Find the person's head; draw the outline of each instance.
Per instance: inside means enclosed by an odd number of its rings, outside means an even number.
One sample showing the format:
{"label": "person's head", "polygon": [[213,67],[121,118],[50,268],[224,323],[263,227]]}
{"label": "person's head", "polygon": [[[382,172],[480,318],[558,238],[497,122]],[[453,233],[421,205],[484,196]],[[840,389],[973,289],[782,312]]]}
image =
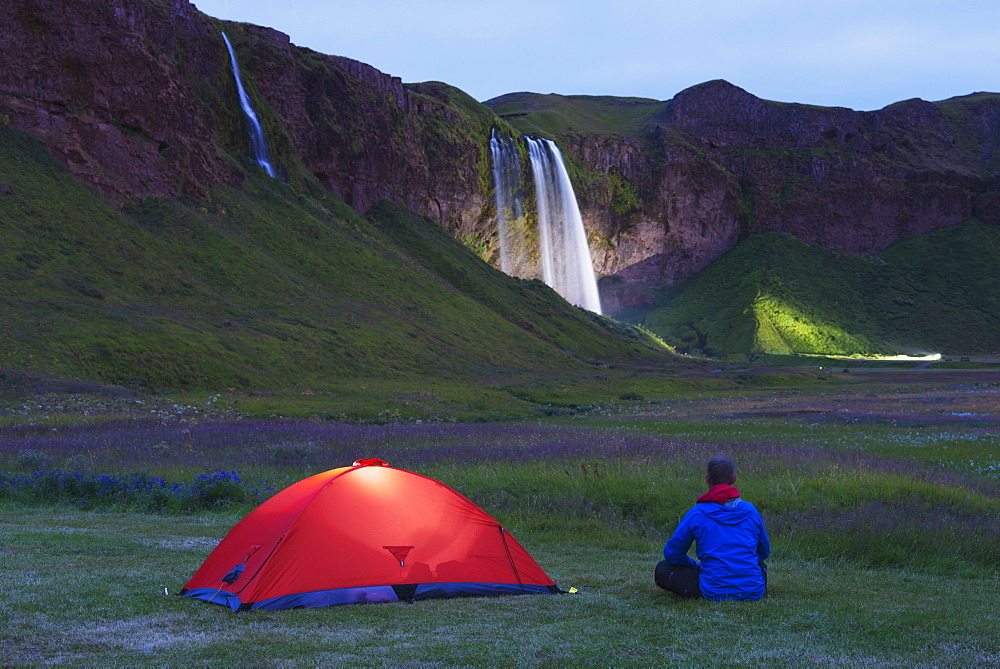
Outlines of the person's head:
{"label": "person's head", "polygon": [[712,458],[708,463],[707,467],[706,482],[711,486],[722,484],[732,484],[736,481],[735,465],[729,458],[718,456]]}

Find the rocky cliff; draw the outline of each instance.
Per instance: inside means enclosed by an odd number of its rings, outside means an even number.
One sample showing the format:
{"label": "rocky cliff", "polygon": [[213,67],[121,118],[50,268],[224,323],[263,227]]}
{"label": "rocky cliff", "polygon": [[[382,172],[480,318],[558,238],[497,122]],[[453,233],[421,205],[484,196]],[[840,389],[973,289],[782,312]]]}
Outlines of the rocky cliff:
{"label": "rocky cliff", "polygon": [[197,197],[213,185],[241,183],[245,167],[236,156],[249,153],[245,127],[221,31],[226,31],[236,50],[245,83],[284,176],[300,189],[322,184],[363,213],[380,197],[402,202],[458,230],[470,230],[487,209],[484,174],[488,174],[485,140],[495,119],[489,111],[458,90],[440,83],[410,86],[363,63],[294,46],[286,35],[270,29],[219,21],[200,13],[187,0],[113,0],[97,3],[80,0],[9,0],[0,11],[0,120],[39,138],[81,179],[116,201],[151,195]]}
{"label": "rocky cliff", "polygon": [[[216,119],[199,97],[197,78],[216,79],[223,58],[222,45],[212,45],[212,25],[186,2],[166,4],[115,1],[99,3],[57,0],[10,0],[0,12],[0,119],[41,139],[75,174],[107,196],[198,194],[204,185],[237,182],[240,171],[220,152]],[[183,76],[178,63],[183,52],[189,76]]]}
{"label": "rocky cliff", "polygon": [[245,81],[284,177],[302,192],[334,191],[361,213],[382,198],[402,203],[439,221],[488,260],[497,256],[488,138],[493,126],[557,139],[567,157],[587,227],[606,312],[651,304],[657,291],[684,281],[751,233],[786,232],[829,248],[869,254],[905,237],[952,225],[972,215],[992,224],[1000,223],[1000,96],[981,94],[935,103],[911,99],[872,113],[765,101],[721,80],[695,86],[667,101],[515,94],[480,104],[458,90],[441,83],[406,84],[363,63],[298,47],[276,30],[207,18],[185,0],[6,0],[0,15],[0,121],[37,137],[81,179],[120,205],[148,195],[200,197],[215,184],[241,184],[252,164],[241,158],[250,151],[221,30],[225,30],[236,48]]}
{"label": "rocky cliff", "polygon": [[[997,178],[1000,171],[1000,95],[980,94],[934,103],[914,99],[871,112],[764,101],[725,81],[713,81],[685,90],[667,102],[516,94],[486,102],[501,116],[523,131],[554,134],[583,172],[578,195],[592,239],[605,310],[647,306],[655,299],[655,292],[691,276],[750,233],[784,232],[824,247],[863,254],[876,252],[898,240],[959,222],[973,215],[995,224],[999,216]],[[636,194],[631,201],[614,202],[624,183]]]}

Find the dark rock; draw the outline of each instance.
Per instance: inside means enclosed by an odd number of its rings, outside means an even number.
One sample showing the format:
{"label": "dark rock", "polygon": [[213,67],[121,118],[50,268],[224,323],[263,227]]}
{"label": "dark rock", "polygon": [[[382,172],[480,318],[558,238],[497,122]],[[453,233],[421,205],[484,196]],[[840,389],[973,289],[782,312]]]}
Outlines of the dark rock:
{"label": "dark rock", "polygon": [[721,80],[686,89],[662,107],[645,128],[642,142],[632,138],[568,134],[558,139],[567,154],[594,172],[615,173],[635,185],[642,205],[624,216],[609,210],[607,193],[600,188],[580,189],[581,208],[589,234],[608,241],[594,250],[596,268],[605,278],[616,277],[621,281],[600,283],[605,311],[641,305],[650,292],[679,283],[707,265],[748,234],[780,231],[829,248],[863,254],[874,253],[901,239],[957,223],[974,214],[987,223],[1000,223],[1000,95],[982,94],[935,103],[913,99],[870,112],[765,101]]}
{"label": "dark rock", "polygon": [[[241,183],[244,173],[224,152],[249,153],[227,52],[215,22],[185,0],[158,2],[115,0],[99,3],[57,0],[8,0],[0,17],[0,110],[14,127],[40,138],[77,176],[111,198],[198,195],[215,185]],[[481,219],[486,202],[477,171],[488,126],[471,141],[468,133],[429,134],[427,126],[460,128],[464,125],[448,102],[414,91],[369,65],[341,57],[323,55],[292,45],[287,34],[246,24],[226,24],[226,31],[236,50],[246,87],[262,101],[258,110],[277,160],[301,165],[361,213],[381,197],[402,202],[456,229],[469,229]]]}

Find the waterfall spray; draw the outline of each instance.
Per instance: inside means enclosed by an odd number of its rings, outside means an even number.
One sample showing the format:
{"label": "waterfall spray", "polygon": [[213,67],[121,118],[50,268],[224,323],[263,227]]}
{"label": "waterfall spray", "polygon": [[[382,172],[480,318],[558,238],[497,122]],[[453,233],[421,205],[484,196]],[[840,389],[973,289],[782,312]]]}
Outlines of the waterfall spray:
{"label": "waterfall spray", "polygon": [[600,300],[585,231],[574,191],[559,150],[555,143],[548,139],[526,137],[537,197],[543,280],[571,303],[597,313],[601,313]]}
{"label": "waterfall spray", "polygon": [[521,161],[516,147],[509,138],[498,136],[495,127],[491,133],[490,146],[493,163],[493,174],[497,205],[497,214],[501,271],[513,276],[527,256],[525,222],[521,196]]}
{"label": "waterfall spray", "polygon": [[248,121],[248,131],[253,157],[269,176],[276,177],[276,173],[269,152],[264,133],[250,99],[243,86],[235,53],[226,34],[221,32],[231,59],[232,68],[242,109]]}

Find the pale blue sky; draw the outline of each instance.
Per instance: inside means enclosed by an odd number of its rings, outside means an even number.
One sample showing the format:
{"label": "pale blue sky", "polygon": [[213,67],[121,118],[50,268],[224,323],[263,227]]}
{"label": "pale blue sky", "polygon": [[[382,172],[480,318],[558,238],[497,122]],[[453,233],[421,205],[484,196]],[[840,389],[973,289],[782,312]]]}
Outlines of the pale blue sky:
{"label": "pale blue sky", "polygon": [[294,44],[359,60],[409,82],[440,80],[458,87],[480,100],[516,91],[570,94],[636,96],[665,100],[691,85],[721,77],[764,99],[871,110],[914,96],[933,101],[980,91],[1000,92],[1000,0],[612,0],[607,2],[559,0],[191,0],[201,11],[215,17],[272,27],[288,34]]}

